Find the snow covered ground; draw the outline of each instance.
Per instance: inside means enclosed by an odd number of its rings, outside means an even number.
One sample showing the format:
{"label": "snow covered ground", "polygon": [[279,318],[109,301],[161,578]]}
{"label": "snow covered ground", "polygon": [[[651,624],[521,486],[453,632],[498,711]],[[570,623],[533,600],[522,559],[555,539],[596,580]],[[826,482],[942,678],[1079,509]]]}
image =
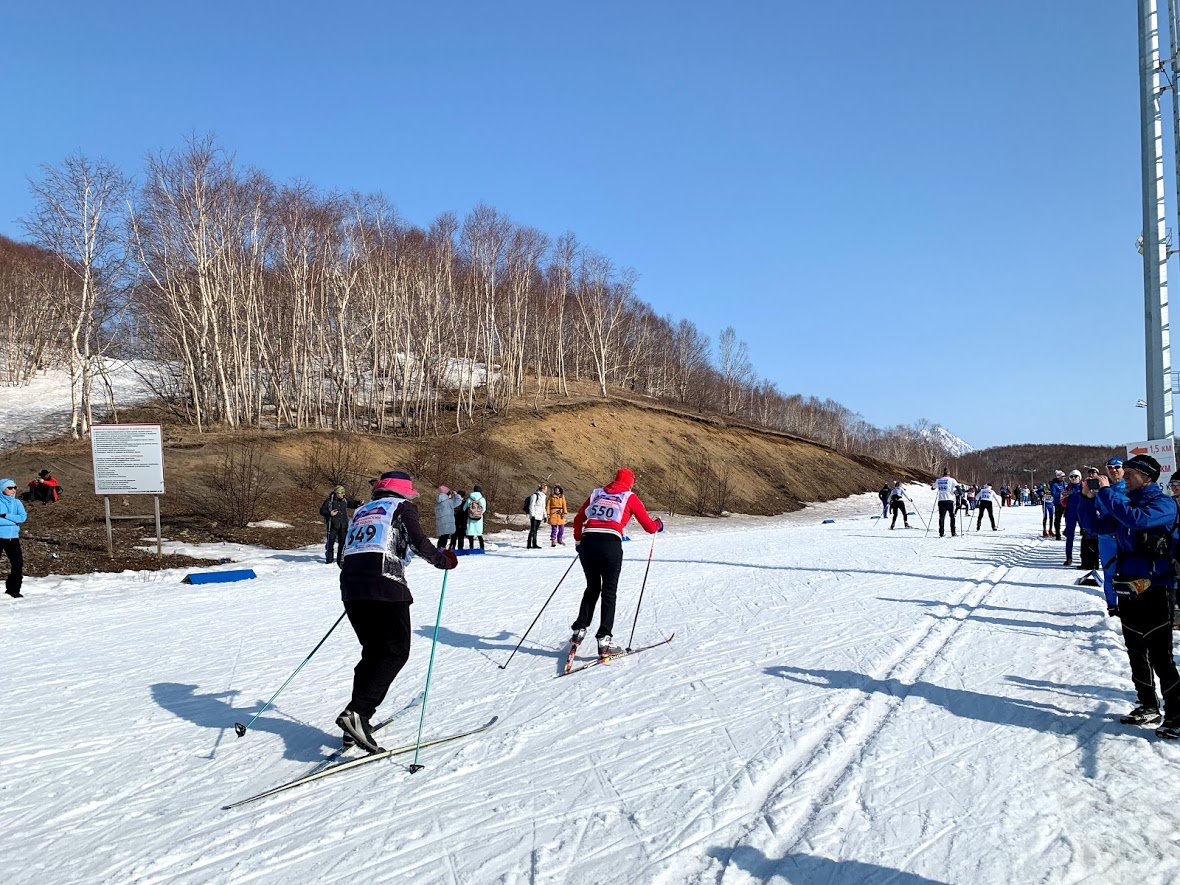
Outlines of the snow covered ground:
{"label": "snow covered ground", "polygon": [[[227,812],[222,806],[300,775],[339,741],[333,718],[346,702],[358,645],[345,622],[243,739],[233,733],[290,674],[340,614],[335,568],[322,564],[319,550],[229,552],[259,576],[242,584],[181,586],[182,571],[27,580],[25,600],[2,598],[4,714],[0,719],[0,867],[8,883],[404,882],[425,883],[884,883],[1167,882],[1180,880],[1180,808],[1173,800],[1180,748],[1113,719],[1133,704],[1118,624],[1105,617],[1099,590],[1074,586],[1059,543],[1040,539],[1037,508],[1004,509],[1000,531],[945,538],[881,526],[871,494],[774,519],[673,520],[655,548],[635,644],[676,631],[672,644],[568,677],[555,678],[582,586],[576,566],[507,670],[502,664],[572,559],[572,548],[525,551],[523,533],[499,536],[494,554],[463,559],[449,577],[425,727],[427,738],[501,717],[496,727],[472,739],[422,751],[424,771],[411,775],[404,755]],[[381,712],[402,711],[424,685],[442,573],[418,563],[411,567],[417,646]],[[626,549],[617,633],[626,642],[650,543],[639,531]],[[414,740],[419,710],[407,709],[390,729],[389,746]],[[932,493],[910,490],[925,517]]]}
{"label": "snow covered ground", "polygon": [[[65,369],[50,369],[39,373],[26,384],[15,386],[0,386],[0,451],[31,442],[53,438],[68,433],[71,407],[69,374]],[[110,363],[110,373],[116,404],[121,408],[152,398],[154,394],[135,371],[155,372],[154,364],[138,361],[134,363],[114,362]],[[107,410],[106,395],[99,380],[93,388],[95,419]]]}

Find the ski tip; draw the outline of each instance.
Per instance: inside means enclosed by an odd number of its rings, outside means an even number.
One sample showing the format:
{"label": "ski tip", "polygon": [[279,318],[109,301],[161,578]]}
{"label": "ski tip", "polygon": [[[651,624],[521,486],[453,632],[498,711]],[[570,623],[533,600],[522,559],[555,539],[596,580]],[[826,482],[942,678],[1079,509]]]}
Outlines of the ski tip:
{"label": "ski tip", "polygon": [[241,723],[234,723],[234,731],[238,737],[243,737],[246,733],[246,727]]}

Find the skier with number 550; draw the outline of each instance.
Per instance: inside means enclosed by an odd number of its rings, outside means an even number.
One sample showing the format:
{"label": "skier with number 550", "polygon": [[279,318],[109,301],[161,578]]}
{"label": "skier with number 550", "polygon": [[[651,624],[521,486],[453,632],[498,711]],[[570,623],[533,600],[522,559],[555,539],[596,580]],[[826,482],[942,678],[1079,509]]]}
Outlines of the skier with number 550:
{"label": "skier with number 550", "polygon": [[612,640],[617,588],[623,557],[621,544],[624,530],[632,515],[648,533],[663,532],[663,521],[649,516],[643,503],[632,490],[635,475],[628,468],[620,468],[613,482],[594,490],[575,516],[573,531],[575,543],[586,579],[586,588],[577,617],[572,626],[571,646],[575,649],[584,638],[600,596],[602,601],[599,628],[596,634],[599,656],[605,658],[623,652]]}

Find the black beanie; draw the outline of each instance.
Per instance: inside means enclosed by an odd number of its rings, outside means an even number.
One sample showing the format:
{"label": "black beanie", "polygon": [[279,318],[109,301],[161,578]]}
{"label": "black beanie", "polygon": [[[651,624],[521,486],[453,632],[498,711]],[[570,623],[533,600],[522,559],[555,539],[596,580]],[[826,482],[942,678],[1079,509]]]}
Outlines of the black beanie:
{"label": "black beanie", "polygon": [[1158,481],[1161,471],[1161,467],[1158,461],[1150,456],[1141,454],[1125,460],[1123,465],[1125,470],[1134,470],[1146,476],[1153,482]]}

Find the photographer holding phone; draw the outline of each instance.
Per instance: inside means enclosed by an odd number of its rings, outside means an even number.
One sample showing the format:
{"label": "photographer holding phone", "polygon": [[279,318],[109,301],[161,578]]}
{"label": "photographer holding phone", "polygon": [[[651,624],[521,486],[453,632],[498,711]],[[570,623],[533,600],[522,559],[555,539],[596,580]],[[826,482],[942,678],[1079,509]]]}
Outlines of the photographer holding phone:
{"label": "photographer holding phone", "polygon": [[1079,516],[1084,529],[1099,535],[1114,534],[1117,549],[1114,585],[1138,705],[1119,721],[1125,724],[1153,725],[1161,722],[1161,713],[1154,680],[1159,680],[1166,716],[1155,734],[1164,739],[1180,739],[1180,677],[1173,658],[1172,613],[1176,583],[1172,562],[1178,507],[1157,485],[1161,465],[1148,455],[1138,455],[1123,462],[1126,496],[1118,495],[1107,476],[1091,477],[1097,488],[1088,482],[1082,487]]}

